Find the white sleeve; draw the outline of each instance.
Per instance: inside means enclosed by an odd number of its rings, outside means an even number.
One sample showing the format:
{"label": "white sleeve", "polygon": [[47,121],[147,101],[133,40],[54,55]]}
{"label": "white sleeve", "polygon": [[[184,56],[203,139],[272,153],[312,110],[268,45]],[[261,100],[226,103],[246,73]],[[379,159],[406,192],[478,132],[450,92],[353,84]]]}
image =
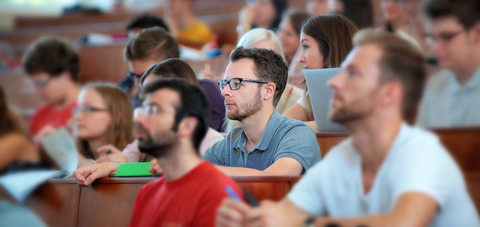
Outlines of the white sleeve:
{"label": "white sleeve", "polygon": [[138,147],[138,140],[136,139],[132,144],[128,144],[124,150],[122,152],[129,162],[139,162],[141,154]]}
{"label": "white sleeve", "polygon": [[294,187],[291,192],[287,196],[287,198],[300,208],[314,215],[321,215],[325,213],[324,203],[322,199],[320,175],[320,170],[322,167],[322,162],[319,162],[310,168],[302,178]]}

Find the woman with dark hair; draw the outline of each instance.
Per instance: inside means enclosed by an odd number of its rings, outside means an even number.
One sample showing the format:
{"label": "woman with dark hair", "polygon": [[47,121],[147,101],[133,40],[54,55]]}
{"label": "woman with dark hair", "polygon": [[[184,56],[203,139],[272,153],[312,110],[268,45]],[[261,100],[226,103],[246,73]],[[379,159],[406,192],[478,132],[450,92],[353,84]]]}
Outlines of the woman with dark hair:
{"label": "woman with dark hair", "polygon": [[[304,69],[310,69],[333,68],[339,67],[353,47],[352,42],[353,35],[357,32],[357,28],[348,18],[338,15],[321,15],[310,18],[304,25],[300,36],[300,43],[302,46],[302,51],[299,58],[300,63],[304,64]],[[314,119],[308,91],[306,91],[303,97],[293,106],[282,115],[294,119],[303,121],[308,125],[317,131]]]}
{"label": "woman with dark hair", "polygon": [[289,66],[289,75],[292,75],[302,73],[303,65],[298,62],[298,57],[301,51],[300,44],[300,37],[301,29],[303,25],[310,17],[308,13],[304,11],[292,9],[285,13],[278,29],[277,34],[281,42],[283,51],[287,62]]}
{"label": "woman with dark hair", "polygon": [[288,7],[287,0],[247,0],[247,5],[240,11],[239,16],[239,24],[237,28],[238,39],[251,29],[254,28],[263,28],[272,30],[276,31],[279,25],[282,18],[283,13]]}
{"label": "woman with dark hair", "polygon": [[40,156],[32,142],[27,138],[25,129],[21,122],[21,121],[17,114],[9,107],[3,88],[0,85],[0,158],[0,173],[3,173],[7,168],[12,167],[12,164],[19,167],[27,165],[31,165],[40,162]]}

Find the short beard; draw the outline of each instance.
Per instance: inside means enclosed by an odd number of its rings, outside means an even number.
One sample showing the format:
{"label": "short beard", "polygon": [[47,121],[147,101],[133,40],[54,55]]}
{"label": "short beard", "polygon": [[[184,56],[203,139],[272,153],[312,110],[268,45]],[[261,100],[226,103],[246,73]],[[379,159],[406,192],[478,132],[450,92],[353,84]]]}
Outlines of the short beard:
{"label": "short beard", "polygon": [[241,122],[245,119],[252,115],[256,113],[261,109],[262,105],[261,95],[260,94],[261,90],[259,89],[258,89],[255,97],[253,101],[254,102],[248,102],[242,105],[243,106],[238,106],[238,110],[236,113],[228,114],[227,112],[227,117],[231,120],[237,120]]}
{"label": "short beard", "polygon": [[330,121],[344,125],[348,123],[362,119],[368,116],[372,113],[374,108],[374,103],[370,100],[374,100],[375,94],[376,94],[374,90],[373,92],[365,97],[356,100],[349,106],[345,105],[335,112],[330,112]]}
{"label": "short beard", "polygon": [[137,125],[138,130],[142,130],[146,134],[147,138],[143,140],[139,139],[139,143],[138,145],[140,152],[145,153],[152,156],[156,158],[160,158],[167,157],[175,150],[179,142],[179,138],[177,134],[172,130],[166,131],[156,134],[154,138],[150,135],[150,133],[140,125]]}

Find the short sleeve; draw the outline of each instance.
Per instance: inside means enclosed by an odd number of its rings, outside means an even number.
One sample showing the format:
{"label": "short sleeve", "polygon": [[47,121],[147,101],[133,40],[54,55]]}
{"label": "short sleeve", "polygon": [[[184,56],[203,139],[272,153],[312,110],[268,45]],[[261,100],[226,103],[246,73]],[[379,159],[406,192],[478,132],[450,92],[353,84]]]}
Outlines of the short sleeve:
{"label": "short sleeve", "polygon": [[324,203],[321,196],[321,187],[320,176],[322,165],[323,163],[319,162],[306,172],[305,176],[296,184],[292,190],[286,197],[291,201],[297,206],[313,215],[321,215],[325,213]]}
{"label": "short sleeve", "polygon": [[302,95],[298,100],[297,103],[304,108],[307,109],[308,105],[306,98],[306,94]]}
{"label": "short sleeve", "polygon": [[298,161],[302,166],[305,171],[312,166],[320,160],[321,156],[321,152],[316,139],[316,135],[311,128],[304,124],[292,128],[286,133],[278,145],[276,153],[274,158],[276,162],[279,158],[289,157],[294,159]]}

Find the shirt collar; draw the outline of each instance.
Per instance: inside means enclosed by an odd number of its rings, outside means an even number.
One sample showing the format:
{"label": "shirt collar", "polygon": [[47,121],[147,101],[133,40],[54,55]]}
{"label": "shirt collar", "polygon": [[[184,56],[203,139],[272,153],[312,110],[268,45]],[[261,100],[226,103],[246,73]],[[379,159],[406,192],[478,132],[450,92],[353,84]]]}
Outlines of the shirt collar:
{"label": "shirt collar", "polygon": [[[275,109],[269,121],[266,129],[263,135],[259,144],[252,150],[259,150],[264,151],[269,147],[271,139],[272,139],[273,135],[281,124],[283,117],[283,116],[279,114],[279,112]],[[245,133],[243,129],[242,130],[241,135],[234,145],[234,148],[242,150],[246,150],[246,140],[247,138]]]}
{"label": "shirt collar", "polygon": [[451,92],[458,92],[462,90],[467,90],[476,89],[480,87],[480,67],[479,67],[472,76],[469,80],[464,86],[460,85],[460,84],[454,73],[451,73],[449,76],[448,87]]}

